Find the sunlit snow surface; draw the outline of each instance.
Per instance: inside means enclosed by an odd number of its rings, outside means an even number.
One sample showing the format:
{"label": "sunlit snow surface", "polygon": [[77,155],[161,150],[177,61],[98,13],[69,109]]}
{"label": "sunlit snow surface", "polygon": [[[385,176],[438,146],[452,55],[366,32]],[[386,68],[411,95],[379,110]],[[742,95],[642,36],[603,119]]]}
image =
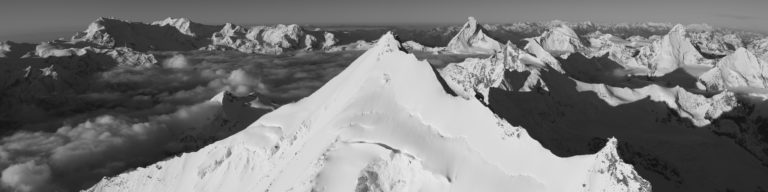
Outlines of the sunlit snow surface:
{"label": "sunlit snow surface", "polygon": [[562,158],[555,156],[529,137],[524,129],[511,126],[476,100],[469,100],[447,94],[429,64],[399,50],[400,46],[391,34],[385,34],[374,47],[358,58],[346,69],[310,96],[296,103],[286,105],[264,116],[238,134],[194,152],[111,178],[106,179],[87,191],[306,191],[311,189],[318,191],[589,191],[650,191],[650,184],[638,176],[631,166],[623,163],[617,156],[613,139],[597,154]]}

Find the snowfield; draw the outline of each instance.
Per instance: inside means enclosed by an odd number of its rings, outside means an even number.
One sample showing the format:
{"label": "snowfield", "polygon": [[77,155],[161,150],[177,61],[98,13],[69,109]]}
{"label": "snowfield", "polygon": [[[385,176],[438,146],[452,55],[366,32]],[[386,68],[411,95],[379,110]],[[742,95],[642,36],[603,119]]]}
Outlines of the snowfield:
{"label": "snowfield", "polygon": [[651,191],[651,185],[617,157],[615,139],[610,139],[606,146],[596,154],[563,158],[557,157],[528,136],[524,129],[511,126],[476,100],[458,97],[448,94],[429,64],[401,51],[400,43],[390,34],[384,34],[376,45],[361,56],[340,74],[310,96],[293,104],[286,105],[264,116],[243,131],[198,151],[104,180],[87,191],[347,191],[601,191]]}

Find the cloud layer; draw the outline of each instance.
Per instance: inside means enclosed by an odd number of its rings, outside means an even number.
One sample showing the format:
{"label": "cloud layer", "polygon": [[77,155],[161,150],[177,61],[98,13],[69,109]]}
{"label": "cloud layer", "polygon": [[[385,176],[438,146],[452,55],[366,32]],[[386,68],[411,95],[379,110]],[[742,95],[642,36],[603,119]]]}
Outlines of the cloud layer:
{"label": "cloud layer", "polygon": [[[38,121],[25,121],[15,132],[0,138],[0,169],[2,173],[2,189],[15,191],[47,191],[56,190],[73,191],[86,188],[106,176],[112,176],[133,168],[150,164],[189,149],[184,147],[182,137],[203,129],[218,117],[222,110],[221,103],[209,101],[214,95],[226,90],[238,95],[246,95],[255,91],[267,99],[280,103],[292,102],[311,93],[335,75],[361,53],[355,52],[325,53],[309,53],[293,56],[252,55],[232,52],[193,52],[180,53],[157,53],[160,62],[152,67],[118,67],[93,73],[90,77],[77,79],[51,79],[44,76],[34,81],[55,82],[69,81],[76,86],[63,86],[43,87],[38,96],[52,95],[64,88],[66,101],[54,106],[40,106],[39,102],[19,103],[40,112],[31,116]],[[56,72],[67,74],[62,69]],[[46,111],[59,111],[52,114]]]}

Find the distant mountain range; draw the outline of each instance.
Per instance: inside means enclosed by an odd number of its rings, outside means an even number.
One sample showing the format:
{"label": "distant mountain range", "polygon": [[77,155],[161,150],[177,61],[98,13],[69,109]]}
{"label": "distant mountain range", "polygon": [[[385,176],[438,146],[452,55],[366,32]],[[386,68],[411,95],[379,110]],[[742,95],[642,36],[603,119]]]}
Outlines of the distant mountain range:
{"label": "distant mountain range", "polygon": [[[8,42],[0,43],[0,88],[2,97],[0,123],[20,126],[37,118],[29,115],[73,103],[75,96],[90,89],[90,76],[113,68],[140,69],[175,66],[157,61],[158,55],[181,52],[213,54],[238,53],[291,57],[309,53],[363,52],[353,63],[308,97],[278,107],[256,93],[239,97],[224,91],[207,102],[219,107],[205,126],[183,135],[177,147],[194,151],[102,180],[86,191],[508,191],[512,189],[524,191],[760,191],[768,188],[768,139],[766,105],[768,94],[768,38],[763,34],[699,25],[648,23],[610,25],[556,21],[488,25],[470,17],[464,25],[429,28],[388,27],[380,28],[328,28],[278,24],[265,26],[205,25],[182,18],[169,18],[149,24],[102,17],[68,40],[57,40],[36,44]],[[416,57],[421,55],[462,57],[461,61],[441,66]],[[233,71],[229,79],[239,80]]]}

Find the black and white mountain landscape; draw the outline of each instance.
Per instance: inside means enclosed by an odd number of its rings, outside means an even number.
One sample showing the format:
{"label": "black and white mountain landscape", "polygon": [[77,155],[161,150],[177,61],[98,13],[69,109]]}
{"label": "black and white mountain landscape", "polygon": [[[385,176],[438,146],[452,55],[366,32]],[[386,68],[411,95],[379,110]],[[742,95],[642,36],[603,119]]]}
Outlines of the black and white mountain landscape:
{"label": "black and white mountain landscape", "polygon": [[[464,191],[768,191],[768,33],[764,33],[767,3],[761,1],[739,0],[732,2],[675,0],[666,8],[640,13],[631,10],[651,7],[668,1],[602,1],[483,2],[479,5],[466,2],[353,2],[335,0],[324,3],[310,3],[294,9],[295,3],[281,2],[254,9],[259,17],[250,20],[235,1],[225,5],[197,2],[119,2],[10,2],[0,2],[3,26],[29,28],[24,34],[0,29],[0,70],[0,191],[26,192],[69,191],[105,192],[132,191],[353,191],[357,192]],[[67,35],[45,35],[31,26],[43,24],[56,27],[82,16],[91,19],[75,21],[80,28]],[[26,18],[17,14],[42,12],[34,6],[42,6],[47,14],[56,14],[58,9],[81,10],[70,17]],[[743,11],[737,14],[717,14],[724,8]]]}

